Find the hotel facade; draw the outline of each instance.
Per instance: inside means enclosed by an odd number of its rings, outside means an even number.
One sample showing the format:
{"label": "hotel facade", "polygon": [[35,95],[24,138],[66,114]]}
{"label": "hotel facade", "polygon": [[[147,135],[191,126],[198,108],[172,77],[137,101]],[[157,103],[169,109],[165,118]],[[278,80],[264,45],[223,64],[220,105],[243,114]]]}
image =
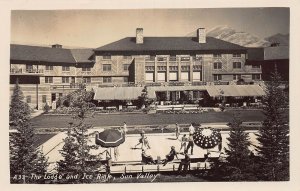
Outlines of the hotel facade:
{"label": "hotel facade", "polygon": [[17,79],[25,96],[25,101],[33,108],[42,109],[46,103],[50,105],[58,99],[78,89],[82,83],[88,88],[95,91],[94,99],[99,101],[114,100],[135,100],[146,85],[149,89],[149,95],[154,98],[161,97],[161,93],[165,93],[165,100],[172,101],[178,100],[184,91],[189,91],[194,99],[199,99],[205,94],[214,97],[222,95],[226,97],[248,97],[263,96],[263,91],[260,85],[262,72],[260,62],[249,62],[247,48],[207,36],[204,28],[198,28],[196,37],[143,37],[143,28],[136,28],[136,37],[127,37],[95,49],[67,49],[58,44],[52,45],[52,47],[45,47],[11,44],[10,73],[10,88],[11,94]]}

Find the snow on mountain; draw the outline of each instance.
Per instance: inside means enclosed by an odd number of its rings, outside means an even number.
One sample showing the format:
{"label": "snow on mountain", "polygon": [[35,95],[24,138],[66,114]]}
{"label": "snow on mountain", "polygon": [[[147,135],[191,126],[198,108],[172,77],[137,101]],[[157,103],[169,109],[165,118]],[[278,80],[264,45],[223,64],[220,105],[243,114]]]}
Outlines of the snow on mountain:
{"label": "snow on mountain", "polygon": [[217,26],[211,29],[207,32],[207,36],[215,37],[215,38],[230,42],[236,44],[247,47],[265,47],[270,45],[270,42],[266,41],[268,40],[261,39],[258,37],[253,35],[246,32],[239,32],[234,29],[227,26]]}

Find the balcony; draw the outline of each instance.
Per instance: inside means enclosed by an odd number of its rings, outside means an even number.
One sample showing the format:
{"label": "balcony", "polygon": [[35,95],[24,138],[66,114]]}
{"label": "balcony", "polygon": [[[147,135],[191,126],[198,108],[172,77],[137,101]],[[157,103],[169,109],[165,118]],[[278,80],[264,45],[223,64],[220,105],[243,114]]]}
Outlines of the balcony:
{"label": "balcony", "polygon": [[11,69],[10,72],[11,75],[42,75],[44,74],[44,70],[42,69]]}
{"label": "balcony", "polygon": [[85,84],[73,83],[69,83],[71,84],[60,84],[50,85],[50,89],[53,90],[58,90],[73,89],[77,89],[84,88],[85,86]]}

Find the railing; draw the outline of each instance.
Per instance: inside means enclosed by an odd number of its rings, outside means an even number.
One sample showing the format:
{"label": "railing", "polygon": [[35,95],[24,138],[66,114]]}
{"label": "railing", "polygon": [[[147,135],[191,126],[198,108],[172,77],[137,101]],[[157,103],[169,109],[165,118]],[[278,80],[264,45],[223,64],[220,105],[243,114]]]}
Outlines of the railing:
{"label": "railing", "polygon": [[24,69],[26,70],[22,69],[11,69],[10,72],[12,74],[43,74],[44,72],[44,70],[42,69]]}
{"label": "railing", "polygon": [[223,81],[218,81],[213,83],[215,84],[213,85],[229,85],[229,82]]}
{"label": "railing", "polygon": [[50,85],[50,87],[52,90],[59,89],[78,89],[83,88],[87,85],[84,84],[72,83],[68,84],[64,84]]}

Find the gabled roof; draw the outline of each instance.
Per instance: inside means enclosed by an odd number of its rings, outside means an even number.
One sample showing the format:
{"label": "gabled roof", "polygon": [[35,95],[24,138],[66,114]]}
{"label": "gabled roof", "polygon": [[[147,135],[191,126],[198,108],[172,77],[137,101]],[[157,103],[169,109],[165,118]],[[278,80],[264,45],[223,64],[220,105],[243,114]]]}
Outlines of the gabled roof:
{"label": "gabled roof", "polygon": [[206,37],[206,43],[201,44],[197,41],[195,37],[144,37],[144,41],[143,44],[136,44],[136,37],[127,37],[122,39],[95,49],[95,51],[180,51],[184,50],[189,51],[198,51],[205,50],[203,51],[218,50],[246,50],[246,48],[238,45],[221,40],[211,37]]}
{"label": "gabled roof", "polygon": [[70,49],[73,56],[77,64],[78,63],[91,63],[93,58],[92,57],[94,53],[93,49]]}
{"label": "gabled roof", "polygon": [[92,60],[93,50],[91,49],[75,49],[55,48],[47,47],[35,46],[23,45],[11,44],[10,49],[10,60],[31,61],[41,62],[62,63],[73,63],[71,64],[80,63],[89,63],[93,62]]}

